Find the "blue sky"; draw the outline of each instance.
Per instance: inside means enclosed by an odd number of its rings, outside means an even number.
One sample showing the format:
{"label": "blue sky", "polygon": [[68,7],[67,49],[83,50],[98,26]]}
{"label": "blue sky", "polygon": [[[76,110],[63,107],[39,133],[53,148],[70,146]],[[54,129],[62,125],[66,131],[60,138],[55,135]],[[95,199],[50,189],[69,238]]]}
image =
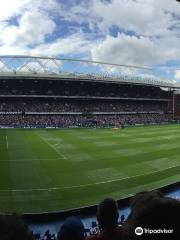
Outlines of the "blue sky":
{"label": "blue sky", "polygon": [[59,57],[89,59],[90,60],[132,65],[149,66],[164,65],[168,67],[177,67],[171,73],[170,77],[180,81],[180,49],[179,45],[180,31],[180,4],[173,0],[45,0],[2,0],[0,3],[0,55],[14,54],[21,55],[50,56]]}

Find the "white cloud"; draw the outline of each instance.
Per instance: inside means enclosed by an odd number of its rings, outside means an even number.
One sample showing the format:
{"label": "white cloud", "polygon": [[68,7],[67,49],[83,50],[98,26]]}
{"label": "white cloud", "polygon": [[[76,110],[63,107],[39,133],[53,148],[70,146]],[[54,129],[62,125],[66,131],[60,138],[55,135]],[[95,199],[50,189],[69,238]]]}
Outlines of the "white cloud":
{"label": "white cloud", "polygon": [[[54,19],[54,14],[57,18],[57,16],[67,18],[64,16],[68,15],[68,11],[63,13],[62,8],[62,3],[55,0],[47,0],[45,4],[43,0],[36,1],[34,0],[15,0],[12,10],[16,8],[16,11],[7,11],[8,7],[4,4],[4,19],[8,19],[14,16],[18,16],[16,25],[9,24],[8,22],[2,21],[0,19],[0,54],[12,54],[16,55],[26,54],[46,56],[57,56],[61,54],[68,54],[72,55],[78,53],[88,53],[92,45],[90,41],[79,31],[66,37],[61,36],[51,37],[57,26]],[[46,40],[47,37],[49,37],[48,42]]]}
{"label": "white cloud", "polygon": [[64,38],[58,38],[53,41],[46,43],[46,42],[39,44],[38,43],[36,47],[30,48],[26,45],[20,45],[19,47],[19,43],[15,48],[14,45],[7,45],[0,46],[0,51],[1,55],[20,55],[25,54],[23,55],[39,56],[43,56],[56,57],[61,55],[65,55],[71,57],[74,55],[81,54],[81,55],[85,54],[89,54],[90,51],[94,44],[95,43],[91,41],[86,39],[84,35],[80,33],[76,33]]}
{"label": "white cloud", "polygon": [[55,27],[55,23],[46,15],[39,12],[27,12],[20,18],[18,26],[9,26],[5,28],[5,29],[1,31],[0,39],[2,44],[11,46],[26,46],[35,44],[40,43],[44,41],[47,34],[50,34],[54,31]]}
{"label": "white cloud", "polygon": [[0,51],[1,55],[21,55],[25,54],[23,55],[28,55],[29,53],[29,48],[20,46],[15,47],[15,46],[2,45],[1,47],[0,45]]}
{"label": "white cloud", "polygon": [[71,55],[81,53],[87,53],[92,48],[93,44],[91,41],[87,40],[86,40],[85,36],[81,33],[77,33],[65,38],[59,38],[54,41],[50,43],[41,44],[35,48],[30,51],[32,55],[38,55],[53,56],[65,55]]}
{"label": "white cloud", "polygon": [[[176,60],[180,58],[179,41],[180,33],[179,20],[180,4],[175,1],[169,0],[113,0],[109,2],[100,0],[95,0],[87,2],[85,1],[80,2],[77,6],[73,6],[64,18],[69,21],[73,20],[79,23],[88,22],[91,30],[94,31],[96,27],[99,29],[98,34],[104,35],[104,38],[98,39],[96,44],[92,43],[90,51],[93,60],[112,62],[123,64],[136,64],[144,65],[148,64],[164,63],[170,60]],[[118,26],[120,30],[119,34],[115,37],[110,36],[110,28],[115,25]]]}
{"label": "white cloud", "polygon": [[53,10],[53,11],[57,10],[58,6],[58,5],[56,0],[46,0],[46,2],[44,2],[44,0],[4,0],[6,1],[1,0],[0,5],[0,22],[5,21],[17,16],[23,15],[26,11],[30,12],[35,11],[49,11]]}
{"label": "white cloud", "polygon": [[30,49],[33,45],[38,44],[45,42],[47,36],[51,35],[55,29],[56,25],[53,19],[52,13],[55,13],[58,9],[58,5],[56,0],[46,0],[45,5],[43,0],[37,0],[39,1],[33,0],[8,0],[4,1],[1,1],[0,10],[0,46],[1,54],[7,51],[8,53],[12,51],[12,55],[14,53],[20,52],[22,55],[26,50]]}
{"label": "white cloud", "polygon": [[[161,63],[165,63],[169,60],[175,60],[180,58],[179,40],[180,34],[180,22],[178,17],[180,10],[180,5],[174,0],[111,0],[110,2],[99,0],[91,0],[93,1],[83,0],[78,4],[74,4],[68,8],[65,1],[57,0],[5,0],[0,7],[0,54],[25,54],[49,56],[54,56],[65,55],[68,57],[74,54],[82,54],[87,57],[91,55],[93,60],[103,61],[122,64],[145,65]],[[73,31],[67,33],[65,38],[59,30],[54,37],[53,33],[58,29],[58,19],[62,19],[69,23],[75,21],[74,25],[72,24]],[[116,37],[110,36],[110,30],[114,25],[118,26],[120,30]],[[83,33],[83,26],[77,29],[78,24],[89,23],[90,33]],[[14,17],[16,17],[16,24],[8,21]],[[89,35],[91,35],[91,41]]]}
{"label": "white cloud", "polygon": [[138,34],[148,36],[161,35],[168,34],[171,32],[169,28],[179,22],[175,17],[174,14],[179,15],[180,5],[176,1],[168,0],[135,0],[137,1],[131,0],[113,0],[109,3],[98,0],[94,0],[93,5],[93,10],[97,16],[101,17],[101,20],[99,24],[99,27],[104,30],[108,30],[111,26],[115,25],[127,31],[132,31]]}
{"label": "white cloud", "polygon": [[149,38],[145,37],[128,36],[124,34],[118,34],[118,37],[107,36],[105,40],[97,44],[93,47],[91,52],[93,60],[104,61],[114,63],[124,64],[145,65],[154,64],[164,62],[172,58],[176,59],[176,58],[180,57],[180,51],[178,46],[176,45],[170,48],[166,49],[161,45],[161,41],[154,41]]}
{"label": "white cloud", "polygon": [[[100,30],[106,34],[105,38],[94,46],[91,51],[92,59],[96,60],[122,64],[147,65],[151,64],[164,63],[170,60],[176,60],[180,58],[179,40],[180,34],[179,20],[180,4],[175,1],[169,0],[114,0],[109,2],[98,0],[94,0],[92,8],[96,16],[96,19],[102,19],[96,22]],[[115,37],[110,36],[110,30],[112,26],[118,26],[121,32]]]}
{"label": "white cloud", "polygon": [[0,6],[0,21],[4,21],[7,20],[12,17],[20,14],[22,10],[27,4],[31,2],[31,0],[4,0],[6,1],[1,1]]}

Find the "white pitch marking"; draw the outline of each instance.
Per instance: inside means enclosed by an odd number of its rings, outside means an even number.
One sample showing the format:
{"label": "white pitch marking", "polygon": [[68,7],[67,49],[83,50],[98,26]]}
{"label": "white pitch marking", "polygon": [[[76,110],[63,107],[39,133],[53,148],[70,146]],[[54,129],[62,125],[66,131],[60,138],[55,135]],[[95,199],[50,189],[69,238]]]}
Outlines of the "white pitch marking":
{"label": "white pitch marking", "polygon": [[8,141],[8,138],[6,134],[6,147],[7,151],[9,147]]}
{"label": "white pitch marking", "polygon": [[51,145],[49,142],[39,135],[38,135],[42,140],[52,148],[55,150],[58,155],[63,157],[63,159],[67,159],[67,157],[61,152],[56,149],[57,148],[53,146],[55,145]]}
{"label": "white pitch marking", "polygon": [[[52,158],[44,159],[40,159],[36,158],[38,159],[9,159],[8,162],[24,162],[39,161],[57,161],[61,159],[62,158]],[[4,159],[0,159],[0,162],[6,162],[8,161]]]}
{"label": "white pitch marking", "polygon": [[174,167],[179,167],[180,165],[174,165],[176,166],[172,166],[165,169],[151,172],[147,174],[142,174],[136,175],[129,177],[128,177],[117,179],[112,180],[104,181],[93,183],[81,185],[76,185],[64,187],[59,187],[47,188],[31,189],[15,189],[9,190],[11,189],[4,190],[0,190],[0,192],[23,192],[40,191],[49,191],[58,190],[71,189],[75,188],[86,187],[91,186],[104,184],[113,182],[117,182],[118,181],[130,179],[143,176],[156,173],[173,168]]}

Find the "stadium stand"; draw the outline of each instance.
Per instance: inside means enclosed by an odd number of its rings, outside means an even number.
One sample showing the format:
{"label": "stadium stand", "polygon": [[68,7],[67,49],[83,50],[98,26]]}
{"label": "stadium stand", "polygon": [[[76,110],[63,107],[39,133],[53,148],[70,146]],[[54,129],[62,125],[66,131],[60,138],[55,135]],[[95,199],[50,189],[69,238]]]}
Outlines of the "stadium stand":
{"label": "stadium stand", "polygon": [[36,95],[45,96],[63,96],[76,97],[76,96],[93,98],[91,97],[102,97],[115,98],[113,97],[122,98],[130,98],[161,99],[168,99],[170,94],[172,97],[172,92],[165,91],[159,87],[142,85],[126,84],[107,82],[88,81],[84,79],[84,81],[80,80],[78,81],[73,79],[72,81],[68,80],[63,80],[63,79],[59,81],[55,80],[49,80],[27,79],[18,79],[20,80],[12,79],[2,79],[0,82],[0,95],[13,96],[19,95],[17,96],[27,95],[32,96]]}
{"label": "stadium stand", "polygon": [[0,126],[17,127],[110,127],[119,124],[125,124],[129,125],[155,123],[165,123],[173,121],[172,108],[172,91],[161,87],[141,85],[90,81],[61,80],[57,81],[53,80],[23,79],[1,79],[0,84]]}
{"label": "stadium stand", "polygon": [[68,113],[66,112],[72,113],[81,112],[79,113],[94,112],[98,113],[105,112],[113,112],[111,113],[125,112],[129,113],[134,112],[155,112],[160,113],[167,112],[167,107],[165,102],[160,102],[148,103],[150,102],[126,101],[128,100],[120,102],[110,101],[111,102],[103,101],[98,102],[94,101],[73,101],[65,100],[67,101],[61,100],[61,101],[57,99],[55,100],[48,99],[48,101],[42,100],[33,99],[29,100],[25,99],[16,100],[8,99],[3,101],[1,104],[0,111],[5,113],[8,112],[13,112],[11,113],[26,111],[26,113],[38,113],[42,112],[46,113],[50,112],[63,113]]}

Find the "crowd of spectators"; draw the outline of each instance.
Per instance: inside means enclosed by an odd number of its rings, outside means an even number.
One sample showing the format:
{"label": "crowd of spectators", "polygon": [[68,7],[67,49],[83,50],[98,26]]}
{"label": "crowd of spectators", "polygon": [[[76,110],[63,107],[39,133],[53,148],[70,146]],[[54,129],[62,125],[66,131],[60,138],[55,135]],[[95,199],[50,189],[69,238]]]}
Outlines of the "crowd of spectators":
{"label": "crowd of spectators", "polygon": [[35,239],[42,240],[134,240],[138,239],[161,240],[179,240],[180,232],[180,223],[179,219],[180,213],[180,201],[168,197],[164,197],[159,191],[154,191],[150,192],[141,192],[135,195],[130,201],[131,212],[126,220],[119,219],[118,204],[113,198],[105,198],[97,207],[97,220],[96,231],[87,233],[81,220],[76,217],[70,217],[66,219],[60,228],[59,233],[51,235],[49,231],[47,230],[43,237],[33,235],[21,218],[16,216],[0,216],[0,239],[5,240],[31,240]]}
{"label": "crowd of spectators", "polygon": [[32,100],[18,99],[19,100],[13,99],[7,99],[0,102],[0,112],[23,112],[21,111],[28,112],[76,112],[104,112],[168,112],[168,106],[167,102],[161,102],[137,101],[101,101],[93,100],[95,101],[81,100],[82,101],[58,100],[59,99],[54,100],[30,99]]}
{"label": "crowd of spectators", "polygon": [[100,97],[111,97],[134,98],[147,98],[164,99],[168,99],[173,94],[168,91],[160,88],[161,87],[148,86],[114,83],[103,82],[83,81],[77,81],[73,80],[69,81],[61,80],[58,81],[54,80],[48,81],[50,80],[18,80],[15,79],[11,80],[0,80],[0,95],[43,95],[54,96],[52,95],[61,96],[78,96],[93,97],[91,96]]}
{"label": "crowd of spectators", "polygon": [[[128,84],[102,82],[66,80],[24,80],[11,79],[0,81],[0,126],[19,127],[103,127],[114,126],[120,124],[126,124],[130,125],[139,124],[170,122],[172,121],[171,106],[172,93],[159,87]],[[127,98],[137,98],[132,100]],[[101,99],[97,97],[105,97]]]}
{"label": "crowd of spectators", "polygon": [[140,124],[172,122],[172,115],[168,108],[168,103],[163,101],[110,101],[106,100],[102,101],[92,101],[86,100],[82,101],[78,100],[74,101],[70,100],[58,100],[56,99],[47,101],[35,99],[27,100],[18,99],[18,100],[11,99],[0,101],[0,126],[21,127],[108,127],[123,124],[131,125]]}
{"label": "crowd of spectators", "polygon": [[172,114],[154,114],[135,114],[113,115],[23,115],[19,114],[19,115],[15,114],[7,115],[0,115],[0,127],[6,126],[7,127],[45,127],[67,127],[65,128],[72,127],[98,127],[96,128],[105,127],[110,127],[117,126],[122,124],[124,125],[147,124],[153,123],[155,124],[162,123],[166,123],[173,122]]}

